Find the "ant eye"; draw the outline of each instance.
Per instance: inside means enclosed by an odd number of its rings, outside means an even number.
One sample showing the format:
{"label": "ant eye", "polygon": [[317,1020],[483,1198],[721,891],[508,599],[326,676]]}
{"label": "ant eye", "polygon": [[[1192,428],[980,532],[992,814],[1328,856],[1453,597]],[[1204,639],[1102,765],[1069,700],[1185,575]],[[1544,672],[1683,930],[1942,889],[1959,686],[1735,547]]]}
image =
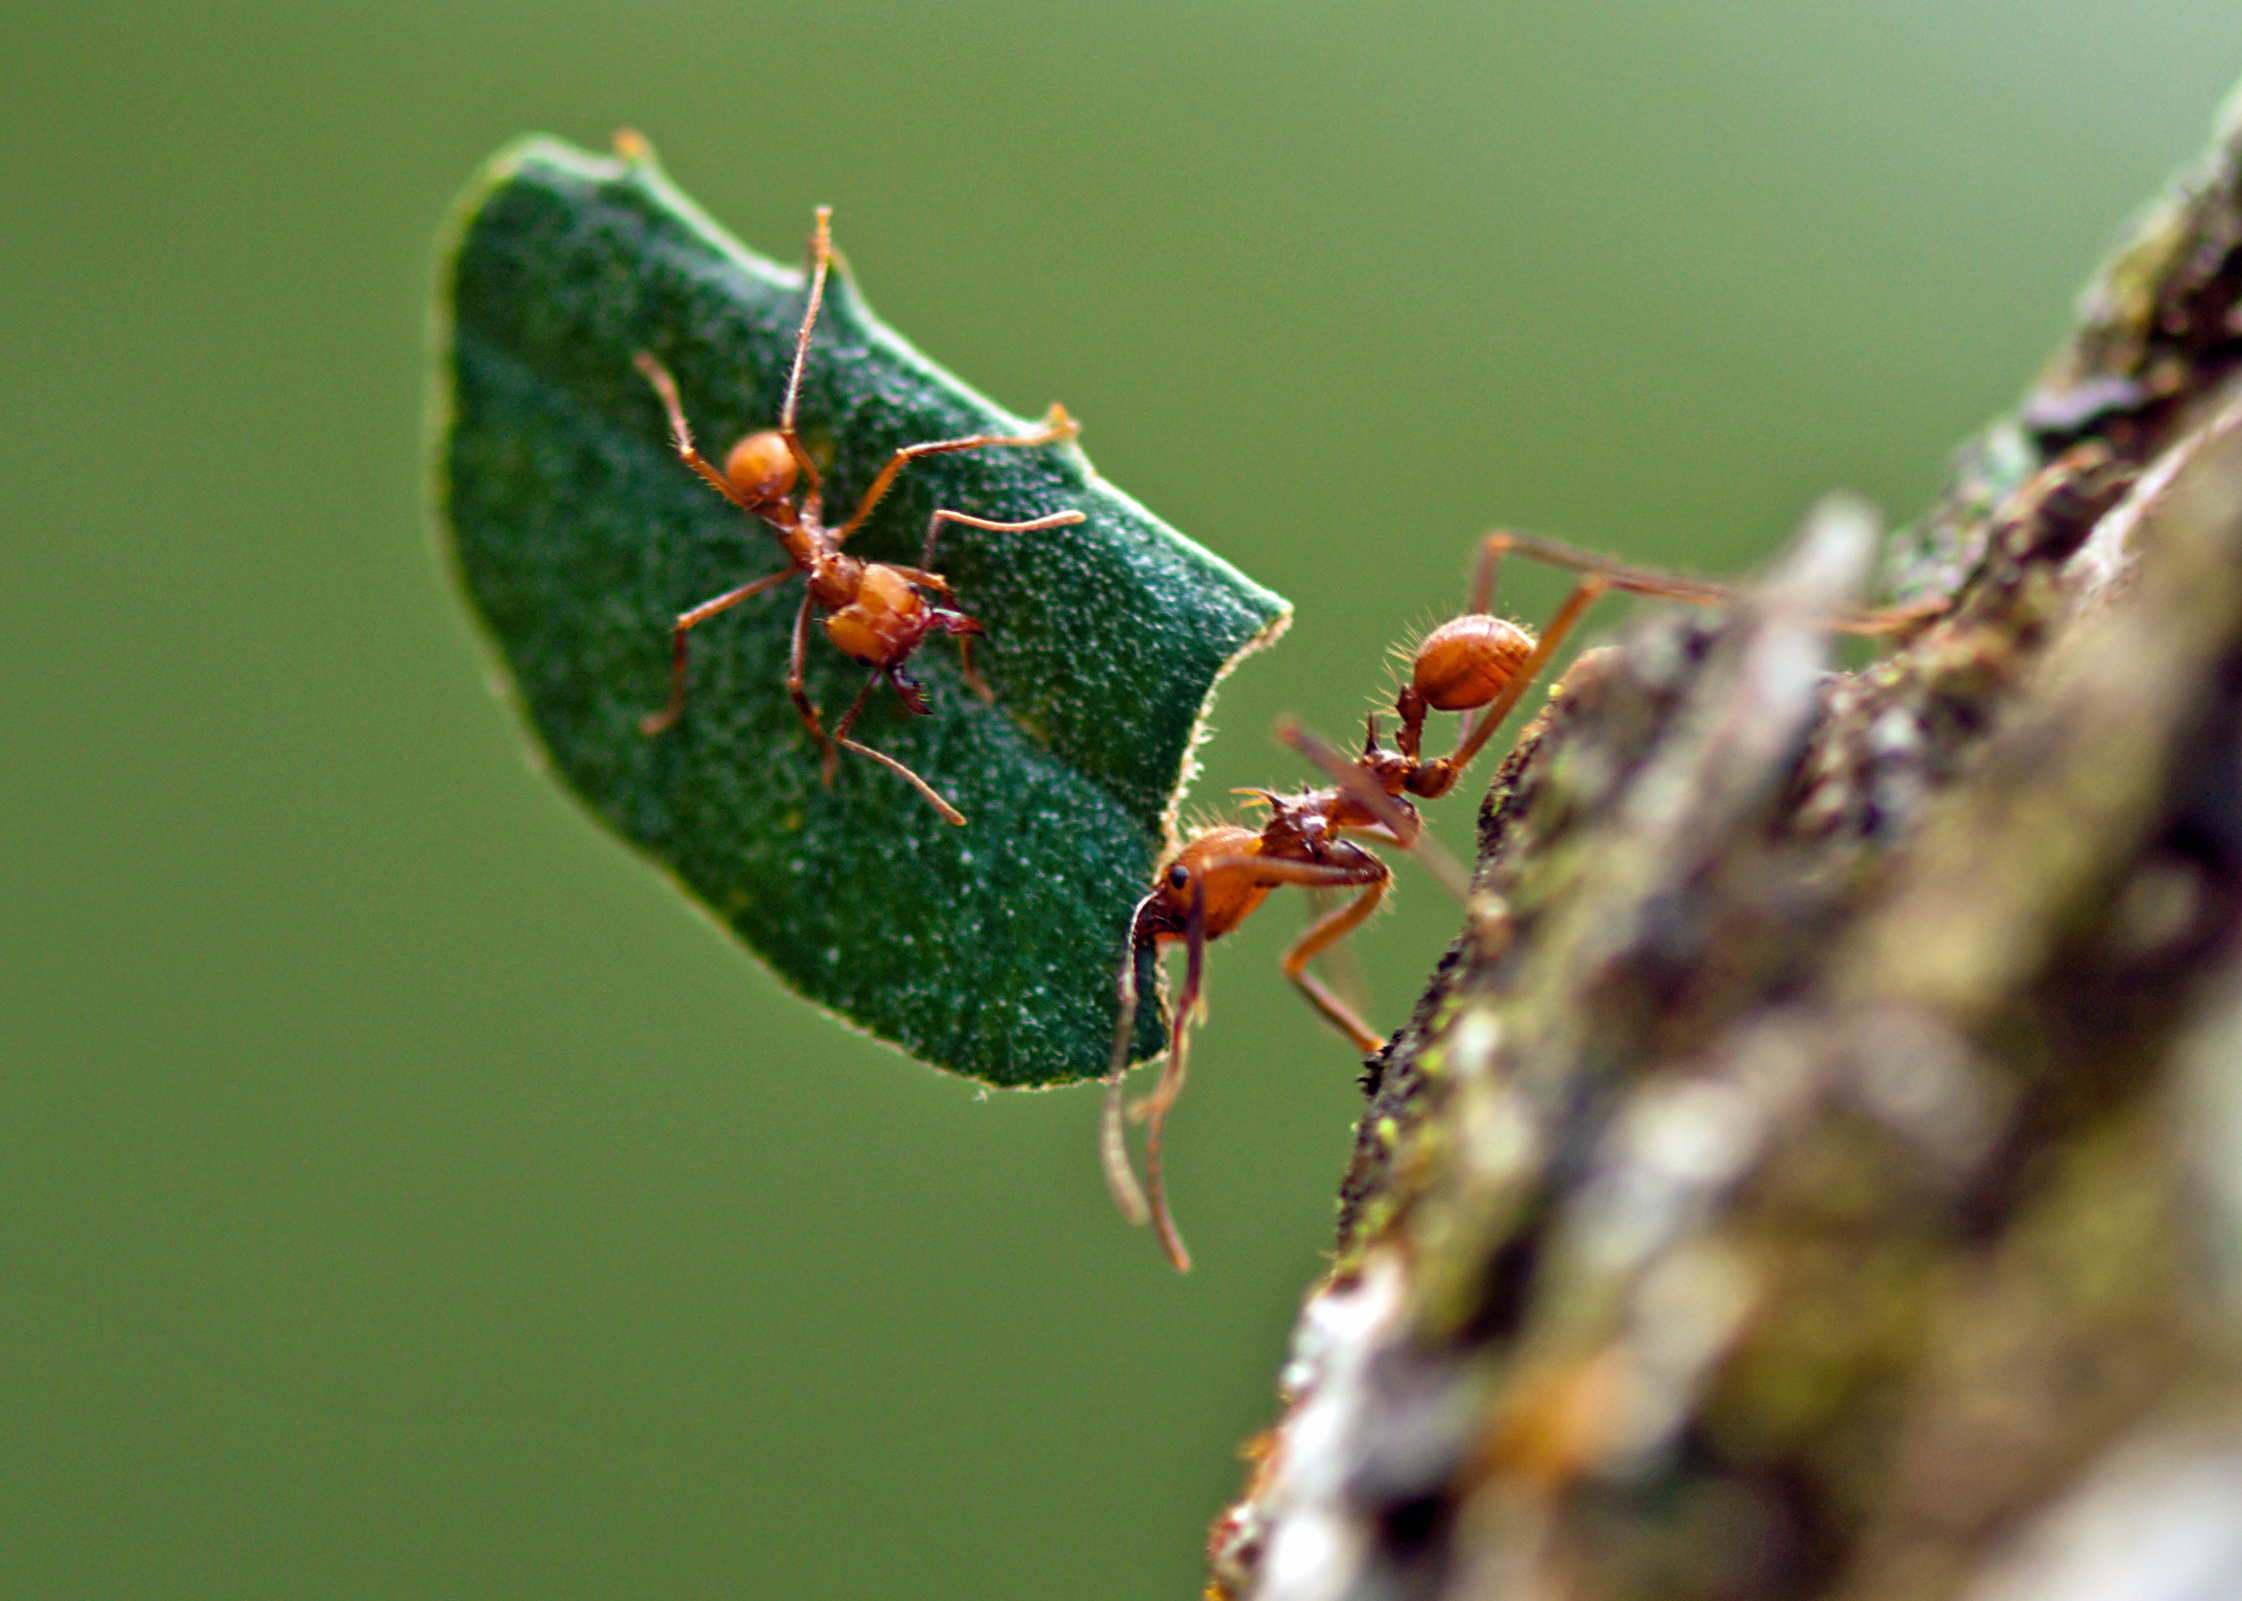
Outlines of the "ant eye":
{"label": "ant eye", "polygon": [[1179,890],[1187,887],[1190,881],[1190,871],[1181,863],[1172,865],[1167,876],[1170,887]]}

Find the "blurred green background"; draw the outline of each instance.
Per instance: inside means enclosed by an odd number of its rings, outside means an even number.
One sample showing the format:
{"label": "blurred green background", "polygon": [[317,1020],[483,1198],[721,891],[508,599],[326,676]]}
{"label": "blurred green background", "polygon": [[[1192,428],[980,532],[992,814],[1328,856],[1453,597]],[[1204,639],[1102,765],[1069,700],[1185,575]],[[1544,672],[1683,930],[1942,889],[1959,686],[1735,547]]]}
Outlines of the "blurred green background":
{"label": "blurred green background", "polygon": [[[1292,1307],[1327,1245],[1356,1066],[1273,970],[1299,909],[1272,910],[1215,956],[1212,1027],[1172,1132],[1172,1190],[1200,1269],[1182,1280],[1110,1212],[1093,1163],[1094,1092],[978,1098],[796,1004],[532,772],[428,547],[423,426],[430,243],[455,191],[502,140],[534,128],[599,145],[621,123],[645,129],[680,182],[749,244],[790,260],[822,201],[874,307],[929,354],[1015,411],[1066,401],[1101,472],[1298,604],[1292,636],[1229,681],[1200,796],[1296,774],[1265,732],[1280,710],[1343,733],[1385,686],[1384,646],[1458,604],[1474,533],[1499,521],[1715,573],[1764,556],[1821,488],[1849,484],[1906,516],[1936,489],[1949,448],[2019,393],[2120,224],[2200,142],[2242,52],[2232,1],[1505,7],[734,4],[316,7],[221,2],[16,11],[0,63],[0,344],[11,379],[4,457],[6,1057],[0,1080],[0,1592],[10,1596],[1179,1597],[1195,1590],[1202,1528],[1239,1482],[1234,1446],[1267,1420]],[[1455,915],[1406,865],[1398,910],[1359,941],[1378,1020],[1398,1022]],[[1535,616],[1559,587],[1538,577],[1511,598]]]}

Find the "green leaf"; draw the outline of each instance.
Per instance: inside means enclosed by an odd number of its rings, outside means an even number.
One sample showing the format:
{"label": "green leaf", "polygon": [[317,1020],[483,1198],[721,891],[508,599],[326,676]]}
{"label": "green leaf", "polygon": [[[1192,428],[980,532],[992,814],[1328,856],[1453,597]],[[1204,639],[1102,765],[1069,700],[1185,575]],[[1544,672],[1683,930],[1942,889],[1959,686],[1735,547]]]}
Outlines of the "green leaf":
{"label": "green leaf", "polygon": [[[681,609],[786,565],[770,534],[681,465],[633,352],[648,349],[672,370],[705,450],[775,424],[805,298],[804,278],[743,251],[642,159],[603,158],[535,139],[501,152],[462,201],[444,271],[437,475],[456,574],[554,775],[808,998],[931,1064],[997,1085],[1049,1085],[1104,1072],[1127,916],[1169,831],[1192,740],[1215,681],[1240,654],[1280,632],[1290,608],[1102,482],[1073,446],[979,450],[915,462],[849,549],[914,565],[937,505],[1008,523],[1079,508],[1086,523],[1028,535],[946,529],[934,564],[987,633],[976,651],[996,703],[970,693],[948,640],[932,639],[912,660],[933,712],[913,717],[885,686],[873,696],[856,736],[913,767],[967,816],[956,828],[887,770],[847,754],[832,785],[783,688],[798,579],[694,630],[689,700],[677,726],[647,739],[638,720],[666,700],[669,626]],[[801,387],[800,426],[813,455],[830,453],[826,506],[844,512],[895,447],[920,440],[1026,430],[875,322],[842,272],[833,276]],[[812,631],[807,689],[830,717],[862,686],[868,672]],[[1144,1054],[1162,1044],[1160,1021],[1146,1016],[1136,1042]]]}

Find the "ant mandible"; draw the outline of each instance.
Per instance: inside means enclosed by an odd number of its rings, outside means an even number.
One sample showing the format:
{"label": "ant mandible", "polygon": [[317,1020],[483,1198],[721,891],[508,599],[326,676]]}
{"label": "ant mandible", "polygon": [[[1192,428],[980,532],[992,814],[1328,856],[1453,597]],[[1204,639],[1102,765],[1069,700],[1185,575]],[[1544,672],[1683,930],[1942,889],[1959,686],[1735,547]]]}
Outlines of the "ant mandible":
{"label": "ant mandible", "polygon": [[[786,689],[803,722],[823,750],[823,779],[833,782],[840,748],[868,757],[908,782],[952,825],[967,821],[929,783],[897,759],[848,736],[873,691],[885,678],[911,713],[928,713],[924,692],[906,670],[907,659],[936,631],[958,639],[964,680],[986,702],[994,697],[972,664],[971,638],[983,631],[976,620],[946,603],[950,586],[932,567],[937,536],[944,522],[992,532],[1028,533],[1081,523],[1085,514],[1072,510],[1020,522],[1001,522],[939,508],[930,519],[921,563],[914,567],[852,557],[839,548],[865,523],[906,465],[920,457],[996,447],[1034,447],[1073,439],[1079,426],[1055,403],[1041,429],[1022,436],[974,435],[898,448],[865,491],[848,521],[834,529],[823,524],[820,472],[798,436],[794,419],[803,370],[831,261],[830,207],[816,211],[811,282],[777,428],[750,433],[732,447],[721,472],[699,454],[671,374],[650,352],[639,351],[633,362],[659,396],[678,457],[726,498],[767,525],[788,557],[787,567],[698,604],[677,617],[672,629],[672,684],[667,706],[641,719],[641,732],[650,738],[673,726],[684,710],[687,688],[687,636],[701,623],[801,572],[808,584],[794,621]],[[806,633],[813,613],[822,610],[826,636],[844,653],[874,671],[829,733],[805,690]],[[807,482],[799,501],[792,498],[798,478]]]}
{"label": "ant mandible", "polygon": [[[1192,1025],[1203,1016],[1204,946],[1239,925],[1277,888],[1360,889],[1355,898],[1315,919],[1284,952],[1279,967],[1319,1012],[1368,1056],[1386,1043],[1307,967],[1371,915],[1387,893],[1393,872],[1362,840],[1409,848],[1467,902],[1469,878],[1423,834],[1413,801],[1448,794],[1598,597],[1616,590],[1710,606],[1738,599],[1733,587],[1624,564],[1534,536],[1498,531],[1482,539],[1469,612],[1428,632],[1413,651],[1410,676],[1395,695],[1395,748],[1383,748],[1373,715],[1362,754],[1350,763],[1290,721],[1278,726],[1281,740],[1326,770],[1334,784],[1289,795],[1240,790],[1270,813],[1259,830],[1232,823],[1201,828],[1161,860],[1153,888],[1134,908],[1119,978],[1119,1008],[1100,1132],[1101,1159],[1113,1197],[1130,1222],[1151,1221],[1173,1266],[1188,1271],[1189,1257],[1164,1200],[1160,1163],[1163,1122],[1186,1079]],[[1126,1149],[1122,1092],[1139,995],[1152,978],[1163,943],[1186,946],[1186,976],[1174,1006],[1170,1044],[1158,1083],[1127,1115],[1147,1122],[1143,1184],[1138,1182]],[[1490,612],[1496,568],[1512,552],[1582,576],[1539,636]],[[1918,605],[1828,619],[1833,630],[1867,634],[1895,633],[1926,618]],[[1426,719],[1432,710],[1467,714],[1451,754],[1428,759],[1421,754]]]}

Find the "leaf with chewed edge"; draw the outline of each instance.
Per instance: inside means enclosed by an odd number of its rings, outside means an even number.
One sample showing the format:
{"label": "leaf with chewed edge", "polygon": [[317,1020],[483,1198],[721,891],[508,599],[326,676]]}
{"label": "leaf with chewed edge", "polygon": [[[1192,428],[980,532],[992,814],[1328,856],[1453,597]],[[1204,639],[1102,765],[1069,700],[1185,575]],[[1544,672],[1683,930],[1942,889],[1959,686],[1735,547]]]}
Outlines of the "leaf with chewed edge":
{"label": "leaf with chewed edge", "polygon": [[[978,450],[913,463],[849,549],[915,565],[935,507],[1013,523],[1076,508],[1085,523],[1022,535],[946,527],[934,564],[986,632],[975,652],[995,704],[968,690],[949,641],[933,639],[912,659],[932,715],[911,716],[887,687],[873,695],[856,735],[923,774],[969,821],[954,828],[894,774],[847,754],[832,785],[784,687],[798,579],[693,631],[689,700],[676,726],[648,739],[638,721],[666,701],[670,623],[686,607],[786,565],[774,539],[680,464],[634,352],[649,350],[674,373],[696,433],[714,455],[748,431],[775,425],[805,298],[805,279],[742,250],[667,181],[641,146],[612,159],[534,138],[496,156],[460,204],[443,262],[436,476],[451,564],[555,777],[809,999],[932,1065],[995,1085],[1039,1087],[1097,1076],[1106,1068],[1125,925],[1166,837],[1211,686],[1239,656],[1282,631],[1290,608],[1099,480],[1074,446]],[[826,505],[838,519],[900,444],[1029,429],[923,359],[871,316],[843,271],[829,283],[801,386],[800,431],[827,471]],[[868,676],[818,634],[809,641],[808,692],[830,717]],[[1161,1022],[1145,1008],[1137,1054],[1160,1048]]]}

